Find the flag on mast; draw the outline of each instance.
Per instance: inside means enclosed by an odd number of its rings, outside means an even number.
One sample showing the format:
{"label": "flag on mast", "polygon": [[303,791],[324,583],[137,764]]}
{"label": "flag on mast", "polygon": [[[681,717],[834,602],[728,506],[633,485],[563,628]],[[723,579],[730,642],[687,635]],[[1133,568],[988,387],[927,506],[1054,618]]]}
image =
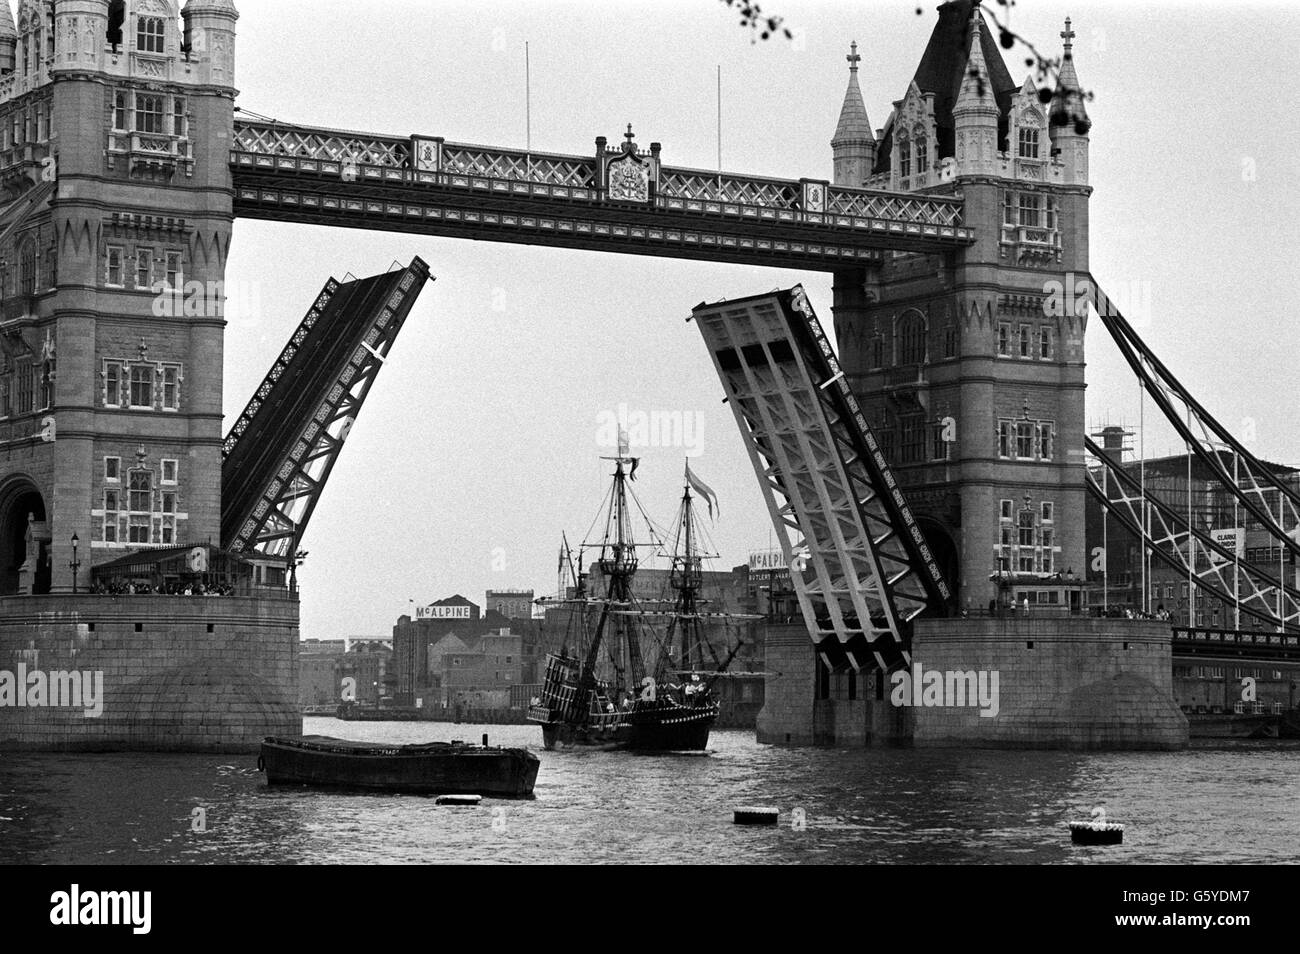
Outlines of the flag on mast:
{"label": "flag on mast", "polygon": [[714,510],[718,505],[717,496],[713,490],[693,473],[687,459],[685,470],[686,478],[689,486],[699,494],[705,501],[708,507],[710,517],[714,519]]}

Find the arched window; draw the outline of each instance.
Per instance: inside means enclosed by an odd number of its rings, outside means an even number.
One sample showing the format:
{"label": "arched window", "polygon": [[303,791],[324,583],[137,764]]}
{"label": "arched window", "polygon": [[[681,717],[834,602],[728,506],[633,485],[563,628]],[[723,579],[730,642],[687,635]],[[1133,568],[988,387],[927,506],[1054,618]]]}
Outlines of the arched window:
{"label": "arched window", "polygon": [[918,136],[915,140],[916,164],[916,169],[918,174],[925,174],[928,170],[928,142],[925,136]]}
{"label": "arched window", "polygon": [[109,7],[109,14],[107,23],[106,38],[107,43],[117,51],[123,42],[123,27],[125,20],[125,0],[111,0]]}
{"label": "arched window", "polygon": [[903,317],[898,327],[898,365],[920,364],[926,360],[925,322],[923,318],[918,312],[911,312]]}
{"label": "arched window", "polygon": [[35,244],[33,240],[29,238],[22,243],[19,255],[19,295],[29,296],[35,294],[36,274],[36,259]]}
{"label": "arched window", "polygon": [[164,53],[165,20],[161,17],[147,16],[137,16],[136,50],[140,52],[157,53]]}
{"label": "arched window", "polygon": [[899,163],[898,169],[900,178],[908,178],[911,174],[911,148],[910,141],[905,138],[900,138],[898,147]]}

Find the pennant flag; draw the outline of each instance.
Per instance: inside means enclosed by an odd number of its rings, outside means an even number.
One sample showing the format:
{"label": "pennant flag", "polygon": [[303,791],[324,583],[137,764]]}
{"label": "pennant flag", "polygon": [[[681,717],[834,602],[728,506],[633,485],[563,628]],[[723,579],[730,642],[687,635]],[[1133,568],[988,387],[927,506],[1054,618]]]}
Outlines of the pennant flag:
{"label": "pennant flag", "polygon": [[636,480],[636,471],[639,464],[639,458],[631,458],[631,467],[628,475],[631,480]]}
{"label": "pennant flag", "polygon": [[714,511],[718,504],[717,497],[710,487],[693,474],[687,459],[686,466],[686,476],[689,486],[705,500],[709,510],[710,517],[714,519]]}
{"label": "pennant flag", "polygon": [[627,429],[620,427],[618,433],[618,456],[625,458],[629,456],[629,439]]}

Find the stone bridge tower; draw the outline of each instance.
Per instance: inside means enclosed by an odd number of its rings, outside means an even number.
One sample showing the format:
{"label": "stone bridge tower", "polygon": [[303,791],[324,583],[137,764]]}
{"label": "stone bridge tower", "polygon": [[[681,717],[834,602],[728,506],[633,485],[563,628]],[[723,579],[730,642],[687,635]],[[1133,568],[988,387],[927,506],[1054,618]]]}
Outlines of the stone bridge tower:
{"label": "stone bridge tower", "polygon": [[0,2],[0,367],[0,595],[71,589],[72,536],[78,537],[79,583],[87,584],[90,567],[143,546],[219,542],[222,401],[223,279],[233,220],[228,154],[233,123],[236,10],[231,0],[189,0],[182,13],[174,0],[21,0],[15,19],[6,0]]}
{"label": "stone bridge tower", "polygon": [[1088,125],[1072,60],[1072,34],[1067,20],[1058,88],[1042,95],[1030,77],[1019,86],[1012,80],[976,2],[952,0],[939,7],[939,19],[914,77],[881,130],[872,135],[858,90],[856,49],[851,56],[849,89],[833,143],[836,183],[930,194],[960,194],[965,200],[965,224],[976,229],[977,242],[951,255],[888,253],[878,267],[840,271],[835,276],[835,327],[842,360],[955,591],[958,608],[983,609],[998,591],[990,577],[1002,570],[1026,582],[1069,572],[1084,579],[1084,321],[1075,315],[1072,276],[1088,272]]}

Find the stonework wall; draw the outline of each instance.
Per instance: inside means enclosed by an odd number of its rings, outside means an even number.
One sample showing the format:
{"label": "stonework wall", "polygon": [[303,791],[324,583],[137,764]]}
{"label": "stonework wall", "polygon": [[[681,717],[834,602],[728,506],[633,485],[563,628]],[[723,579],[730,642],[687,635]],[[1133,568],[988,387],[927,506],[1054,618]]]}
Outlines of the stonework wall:
{"label": "stonework wall", "polygon": [[982,717],[978,706],[921,706],[910,709],[914,720],[913,743],[919,746],[970,746],[1082,749],[1173,749],[1187,746],[1188,724],[1173,695],[1170,626],[1165,622],[1076,617],[1059,618],[922,620],[916,625],[912,659],[925,670],[998,672],[998,715]]}
{"label": "stonework wall", "polygon": [[253,752],[265,735],[302,733],[302,719],[297,705],[298,601],[284,598],[61,595],[0,599],[0,681],[7,672],[102,672],[103,708],[98,718],[87,717],[82,708],[15,706],[6,702],[0,684],[0,750],[152,750]]}
{"label": "stonework wall", "polygon": [[788,624],[769,624],[766,629],[766,671],[780,674],[766,678],[764,702],[756,720],[756,737],[759,742],[773,744],[811,745],[822,741],[815,738],[813,716],[816,659],[808,633],[802,622]]}

